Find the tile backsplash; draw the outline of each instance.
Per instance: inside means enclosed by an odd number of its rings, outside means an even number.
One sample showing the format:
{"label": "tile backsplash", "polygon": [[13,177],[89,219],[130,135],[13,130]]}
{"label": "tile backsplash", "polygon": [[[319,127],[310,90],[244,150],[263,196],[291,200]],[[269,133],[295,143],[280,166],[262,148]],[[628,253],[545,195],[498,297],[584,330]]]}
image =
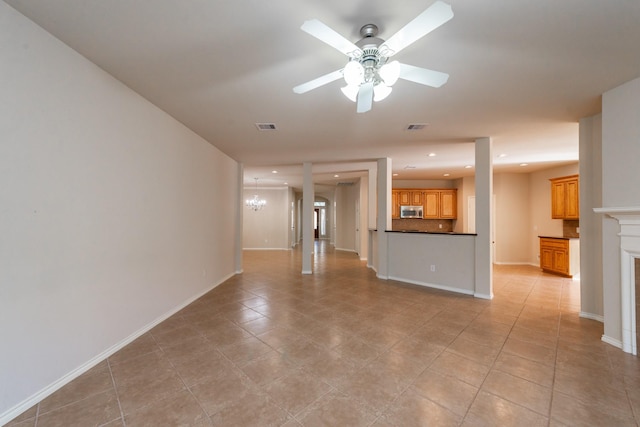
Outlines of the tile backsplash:
{"label": "tile backsplash", "polygon": [[579,232],[577,231],[579,227],[579,220],[563,220],[563,237],[575,238],[579,238],[580,236]]}
{"label": "tile backsplash", "polygon": [[392,230],[399,231],[405,230],[406,231],[417,231],[440,232],[448,232],[453,231],[453,220],[423,219],[392,219]]}

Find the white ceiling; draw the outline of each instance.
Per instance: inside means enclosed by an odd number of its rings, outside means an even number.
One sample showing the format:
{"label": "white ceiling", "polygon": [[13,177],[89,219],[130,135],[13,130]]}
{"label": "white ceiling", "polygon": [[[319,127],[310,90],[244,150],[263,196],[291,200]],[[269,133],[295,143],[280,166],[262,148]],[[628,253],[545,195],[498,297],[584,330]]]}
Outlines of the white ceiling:
{"label": "white ceiling", "polygon": [[[356,114],[355,105],[341,94],[338,81],[301,95],[293,94],[292,87],[343,67],[347,57],[299,29],[306,19],[317,18],[355,43],[361,26],[372,22],[380,28],[379,38],[386,39],[430,5],[432,0],[406,2],[338,0],[243,0],[239,1],[197,0],[5,0],[6,2],[245,166],[245,183],[252,186],[257,176],[261,185],[301,185],[302,162],[314,161],[314,181],[331,185],[361,175],[363,162],[390,156],[399,179],[442,179],[445,172],[454,178],[473,174],[473,147],[476,137],[492,136],[495,155],[508,154],[495,160],[494,170],[525,172],[578,160],[578,119],[600,112],[601,94],[640,75],[640,0],[483,0],[449,0],[455,15],[453,19],[398,54],[395,58],[404,63],[449,73],[449,82],[437,89],[400,80],[389,97],[364,114]],[[255,123],[275,123],[276,131],[258,131]],[[422,131],[405,131],[409,123],[428,123]]]}

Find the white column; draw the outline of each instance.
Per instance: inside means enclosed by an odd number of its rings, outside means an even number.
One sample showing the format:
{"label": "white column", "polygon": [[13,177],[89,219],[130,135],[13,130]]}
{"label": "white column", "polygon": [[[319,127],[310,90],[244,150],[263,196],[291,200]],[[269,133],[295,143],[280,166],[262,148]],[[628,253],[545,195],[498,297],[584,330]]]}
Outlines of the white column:
{"label": "white column", "polygon": [[303,201],[302,224],[302,237],[303,241],[302,248],[302,274],[312,274],[312,262],[314,242],[313,224],[314,204],[315,197],[314,192],[312,169],[312,163],[307,162],[303,164]]}
{"label": "white column", "polygon": [[377,202],[377,165],[373,166],[369,166],[368,171],[368,220],[367,218],[368,229],[375,229],[377,226],[376,222]]}
{"label": "white column", "polygon": [[493,232],[492,227],[493,185],[492,143],[491,138],[485,137],[476,139],[475,146],[475,166],[476,218],[475,271],[475,298],[493,299],[492,282],[492,260]]}
{"label": "white column", "polygon": [[377,277],[384,279],[388,279],[388,258],[387,235],[386,230],[392,229],[391,210],[392,169],[391,159],[387,158],[377,160],[377,218],[376,222],[377,234],[378,263],[377,272]]}
{"label": "white column", "polygon": [[243,178],[244,176],[243,163],[238,163],[237,180],[237,191],[236,216],[234,249],[235,269],[237,274],[242,273],[243,269],[243,216],[245,207],[244,194],[244,182]]}

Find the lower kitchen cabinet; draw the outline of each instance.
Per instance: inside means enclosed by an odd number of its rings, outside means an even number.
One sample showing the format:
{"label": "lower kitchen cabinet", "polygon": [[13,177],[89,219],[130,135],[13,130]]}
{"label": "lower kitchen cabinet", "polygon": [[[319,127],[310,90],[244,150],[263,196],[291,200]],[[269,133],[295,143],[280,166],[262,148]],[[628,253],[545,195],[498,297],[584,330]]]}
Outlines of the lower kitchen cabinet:
{"label": "lower kitchen cabinet", "polygon": [[564,238],[540,236],[540,266],[543,271],[570,277],[579,274],[579,239],[571,238]]}

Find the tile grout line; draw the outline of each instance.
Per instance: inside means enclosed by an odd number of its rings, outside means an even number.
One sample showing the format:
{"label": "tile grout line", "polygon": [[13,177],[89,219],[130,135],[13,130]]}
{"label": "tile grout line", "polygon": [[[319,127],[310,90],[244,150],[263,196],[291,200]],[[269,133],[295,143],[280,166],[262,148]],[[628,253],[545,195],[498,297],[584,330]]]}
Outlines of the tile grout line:
{"label": "tile grout line", "polygon": [[[505,339],[500,348],[496,357],[493,361],[487,373],[482,382],[478,387],[478,389],[466,412],[462,419],[462,424],[466,420],[469,414],[471,409],[484,385],[488,376],[490,375],[494,368],[497,360],[500,355],[503,351],[506,344],[518,320],[522,314],[526,305],[526,302],[534,288],[533,284],[529,289],[527,296],[524,300],[521,308],[516,319],[511,326],[507,335]],[[514,402],[509,401],[510,403],[515,404],[526,409],[528,409],[521,405]],[[501,398],[499,395],[495,397]],[[492,394],[494,393],[486,392],[488,393]]]}
{"label": "tile grout line", "polygon": [[125,417],[120,400],[120,398],[118,390],[113,373],[110,360],[109,361],[109,358],[106,359],[107,363],[107,367],[108,367],[111,380],[116,396],[116,398],[121,416],[122,423],[123,427],[126,427],[126,422]]}

